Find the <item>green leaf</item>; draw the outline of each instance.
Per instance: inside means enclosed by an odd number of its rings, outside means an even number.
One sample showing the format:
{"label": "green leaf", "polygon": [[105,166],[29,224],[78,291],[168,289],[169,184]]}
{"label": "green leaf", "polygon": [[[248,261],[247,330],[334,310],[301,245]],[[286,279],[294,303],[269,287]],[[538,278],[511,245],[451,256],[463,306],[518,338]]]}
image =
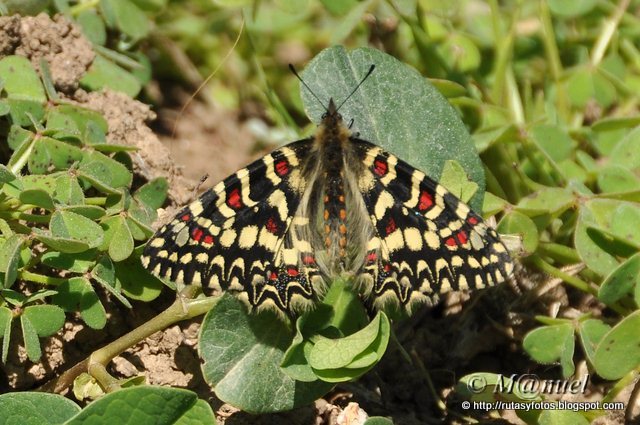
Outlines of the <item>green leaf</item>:
{"label": "green leaf", "polygon": [[104,135],[108,130],[108,125],[104,117],[98,112],[75,105],[63,104],[49,109],[47,115],[46,133],[57,139],[69,138],[82,141],[89,127],[97,129]]}
{"label": "green leaf", "polygon": [[27,355],[29,359],[33,362],[37,362],[40,358],[42,354],[40,343],[38,337],[37,331],[34,326],[31,322],[28,317],[23,314],[20,316],[20,320],[23,337],[24,344]]}
{"label": "green leaf", "polygon": [[565,18],[571,18],[587,14],[597,5],[597,0],[583,0],[577,1],[555,0],[548,0],[548,4],[549,8],[554,15]]}
{"label": "green leaf", "polygon": [[9,98],[28,100],[43,104],[47,101],[46,95],[42,84],[39,77],[28,59],[23,56],[6,56],[0,60],[0,72],[4,85],[3,89],[7,94]]}
{"label": "green leaf", "polygon": [[202,413],[202,406],[197,404],[198,399],[196,394],[189,390],[155,386],[136,386],[109,393],[90,404],[74,417],[64,424],[67,425],[74,425],[120,423],[130,422],[135,419],[142,424],[149,423],[156,425],[166,425],[194,423],[210,423],[211,416],[199,417],[199,421],[189,422],[187,418],[190,410],[195,408]]}
{"label": "green leaf", "polygon": [[29,205],[29,204],[51,211],[55,209],[54,201],[48,192],[44,190],[40,189],[31,189],[22,191],[19,198],[22,203]]}
{"label": "green leaf", "polygon": [[213,386],[216,394],[222,400],[249,413],[259,413],[283,411],[307,404],[329,391],[332,385],[319,381],[309,383],[296,381],[283,373],[280,366],[286,348],[292,343],[292,333],[288,326],[271,312],[249,315],[239,301],[229,294],[224,294],[216,306],[210,310],[203,322],[199,342],[199,350],[204,361],[202,370],[206,381]]}
{"label": "green leaf", "polygon": [[97,220],[103,217],[106,213],[104,209],[98,206],[94,205],[69,205],[67,206],[58,206],[58,211],[65,211],[74,213],[85,217],[92,220]]}
{"label": "green leaf", "polygon": [[133,98],[137,96],[142,87],[137,78],[127,71],[114,63],[98,55],[93,62],[88,72],[82,78],[80,82],[82,86],[92,91],[98,91],[105,88],[109,88],[115,91],[122,92]]}
{"label": "green leaf", "polygon": [[90,249],[89,244],[75,239],[62,237],[53,236],[48,232],[38,228],[33,228],[32,232],[35,238],[57,251],[65,253],[78,253]]}
{"label": "green leaf", "polygon": [[53,394],[42,392],[15,392],[0,395],[0,423],[10,425],[10,424],[43,425],[60,425],[64,423],[80,411],[80,407],[69,399],[57,394]]}
{"label": "green leaf", "polygon": [[323,337],[319,337],[315,343],[307,359],[312,368],[317,369],[333,369],[345,367],[355,360],[355,358],[369,347],[376,339],[380,330],[381,315],[379,312],[374,319],[364,328],[358,332],[343,338],[333,339]]}
{"label": "green leaf", "polygon": [[[115,27],[123,33],[127,35],[134,41],[146,37],[150,30],[150,23],[143,11],[138,8],[134,2],[127,0],[100,0],[100,7],[103,12],[112,16]],[[134,95],[130,97],[136,97]]]}
{"label": "green leaf", "polygon": [[102,242],[104,235],[102,228],[95,222],[81,215],[68,211],[57,210],[52,214],[50,222],[50,228],[52,236],[61,238],[65,238],[79,241],[85,243],[88,247],[93,248],[99,246]]}
{"label": "green leaf", "polygon": [[0,252],[0,273],[3,278],[1,288],[11,288],[16,280],[22,246],[25,240],[24,236],[18,234],[14,234],[7,239],[2,245]]}
{"label": "green leaf", "polygon": [[132,182],[132,174],[123,164],[97,151],[88,151],[81,162],[79,170],[83,170],[84,165],[100,163],[107,170],[110,179],[109,184],[115,188],[120,188],[129,187]]}
{"label": "green leaf", "polygon": [[557,126],[546,124],[540,124],[531,128],[529,132],[532,140],[545,155],[554,161],[558,162],[570,158],[577,144],[568,134]]}
{"label": "green leaf", "polygon": [[574,243],[577,251],[581,258],[590,269],[601,275],[607,275],[618,266],[618,262],[612,253],[615,252],[614,243],[603,238],[592,232],[587,232],[590,227],[602,228],[606,230],[610,230],[612,225],[612,218],[619,206],[624,203],[619,201],[606,199],[593,199],[581,204],[580,211],[574,237]]}
{"label": "green leaf", "polygon": [[151,208],[156,209],[160,208],[165,203],[168,187],[167,178],[161,177],[152,180],[142,186],[135,192],[133,196]]}
{"label": "green leaf", "polygon": [[574,194],[569,189],[561,188],[545,187],[521,199],[517,206],[517,210],[529,216],[537,215],[543,212],[551,214],[558,215],[570,208],[576,201]]}
{"label": "green leaf", "polygon": [[123,216],[117,216],[117,220],[114,221],[115,227],[113,231],[113,235],[109,244],[108,252],[113,261],[122,261],[129,257],[133,251],[134,245],[133,238],[126,221]]}
{"label": "green leaf", "polygon": [[55,186],[54,198],[59,202],[67,205],[84,204],[84,194],[78,180],[75,176],[76,175],[64,174],[56,179]]}
{"label": "green leaf", "polygon": [[[582,414],[569,410],[543,410],[540,415],[537,423],[540,425],[589,425],[590,421],[585,418]],[[565,2],[569,4],[573,2]]]}
{"label": "green leaf", "polygon": [[439,183],[445,187],[450,192],[467,204],[475,193],[478,187],[477,183],[469,180],[462,167],[457,161],[451,160],[446,160]]}
{"label": "green leaf", "polygon": [[[462,165],[467,175],[478,184],[478,190],[470,203],[473,209],[479,210],[484,196],[484,172],[472,139],[455,111],[442,95],[415,70],[378,50],[367,48],[361,48],[348,52],[340,45],[323,51],[309,63],[302,75],[306,82],[325,105],[332,97],[339,105],[363,78],[372,63],[377,68],[341,108],[340,112],[346,121],[354,120],[353,130],[361,138],[372,142],[397,155],[436,180],[438,180],[447,159],[454,159]],[[314,122],[318,123],[326,109],[303,87],[301,93],[307,113]],[[398,93],[412,93],[399,97]]]}
{"label": "green leaf", "polygon": [[76,20],[81,27],[84,35],[93,43],[102,46],[106,43],[106,30],[104,22],[94,9],[86,9],[78,14]]}
{"label": "green leaf", "polygon": [[370,417],[366,420],[365,421],[363,425],[394,425],[393,421],[391,419],[384,417],[376,416],[374,417]]}
{"label": "green leaf", "polygon": [[640,189],[640,179],[629,169],[620,165],[612,164],[602,168],[597,177],[598,186],[603,193],[610,193],[631,191]]}
{"label": "green leaf", "polygon": [[30,172],[34,174],[48,174],[56,170],[66,170],[75,162],[82,160],[84,154],[80,148],[69,143],[60,141],[47,137],[40,137],[35,140],[32,152],[28,160],[28,167]]}
{"label": "green leaf", "polygon": [[95,292],[89,280],[82,276],[80,277],[72,277],[67,281],[57,286],[58,294],[52,297],[52,302],[69,312],[79,311],[82,318],[87,325],[94,329],[103,329],[106,323],[106,312],[99,298]]}
{"label": "green leaf", "polygon": [[22,315],[23,319],[28,319],[39,337],[46,337],[52,335],[62,329],[65,319],[64,311],[59,307],[55,305],[30,305],[25,308]]}
{"label": "green leaf", "polygon": [[611,82],[595,69],[585,67],[574,71],[567,81],[567,88],[568,96],[567,98],[572,105],[578,108],[585,108],[590,101],[594,100],[603,108],[609,107],[616,100],[616,91]]}
{"label": "green leaf", "polygon": [[112,294],[127,307],[132,308],[130,302],[123,296],[120,283],[116,278],[115,267],[109,257],[103,256],[92,270],[91,273],[91,277],[93,278]]}
{"label": "green leaf", "polygon": [[603,337],[611,328],[610,326],[597,319],[588,319],[579,323],[579,327],[578,331],[583,351],[590,365],[593,365],[595,361],[595,350]]}
{"label": "green leaf", "polygon": [[[1,359],[3,364],[6,364],[8,354],[13,316],[12,311],[8,308],[0,305],[0,336],[2,339],[2,354]],[[0,408],[0,415],[2,415],[3,410]],[[0,394],[0,398],[2,397]]]}
{"label": "green leaf", "polygon": [[534,222],[527,216],[517,211],[509,211],[502,219],[498,225],[497,229],[498,233],[505,234],[516,234],[522,237],[522,246],[524,249],[524,254],[527,255],[534,253],[538,247],[539,237],[539,232]]}
{"label": "green leaf", "polygon": [[543,364],[552,364],[559,360],[562,367],[564,377],[571,376],[575,369],[573,362],[573,358],[575,343],[572,324],[566,323],[557,325],[545,326],[535,329],[527,334],[523,341],[523,347],[532,358],[536,361]]}
{"label": "green leaf", "polygon": [[634,288],[638,283],[638,279],[640,276],[640,252],[628,259],[609,274],[601,285],[598,292],[598,297],[604,304],[612,304],[629,294],[633,293]]}
{"label": "green leaf", "polygon": [[152,301],[160,295],[163,285],[162,281],[153,275],[143,267],[140,261],[140,257],[142,253],[142,247],[135,250],[133,255],[119,263],[115,264],[116,279],[120,282],[122,291],[128,298],[146,302]]}
{"label": "green leaf", "polygon": [[618,380],[640,364],[640,351],[638,348],[640,341],[640,310],[638,310],[626,317],[608,332],[602,338],[596,349],[594,359],[594,366],[596,371],[602,378],[612,380]]}
{"label": "green leaf", "polygon": [[96,256],[96,250],[90,250],[71,254],[53,251],[49,251],[43,254],[40,260],[43,265],[63,270],[66,270],[77,273],[86,273],[95,262]]}

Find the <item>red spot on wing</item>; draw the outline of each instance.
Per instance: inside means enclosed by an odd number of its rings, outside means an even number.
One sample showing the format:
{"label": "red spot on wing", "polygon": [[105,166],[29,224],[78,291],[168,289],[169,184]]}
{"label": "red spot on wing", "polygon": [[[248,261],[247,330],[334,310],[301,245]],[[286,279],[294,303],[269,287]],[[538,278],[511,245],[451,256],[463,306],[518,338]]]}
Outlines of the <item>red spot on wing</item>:
{"label": "red spot on wing", "polygon": [[304,256],[302,260],[304,264],[309,265],[315,264],[315,259],[313,256],[309,255],[305,256]]}
{"label": "red spot on wing", "polygon": [[389,219],[385,228],[386,234],[385,236],[390,234],[394,232],[397,228],[395,221],[393,218],[389,218]]}
{"label": "red spot on wing", "polygon": [[240,194],[240,192],[239,188],[235,188],[230,192],[229,193],[227,197],[227,205],[230,207],[234,209],[238,209],[242,207],[243,205]]}
{"label": "red spot on wing", "polygon": [[191,215],[188,213],[186,213],[179,218],[183,221],[189,221],[191,219]]}
{"label": "red spot on wing", "polygon": [[450,247],[453,247],[457,245],[457,244],[456,240],[452,237],[450,237],[445,240],[445,244]]}
{"label": "red spot on wing", "polygon": [[289,268],[287,271],[288,275],[292,277],[298,276],[299,274],[298,270],[294,268]]}
{"label": "red spot on wing", "polygon": [[465,244],[468,240],[468,236],[466,231],[462,230],[457,234],[457,238],[460,243],[461,244]]}
{"label": "red spot on wing", "polygon": [[289,165],[287,161],[283,159],[275,163],[275,171],[277,175],[281,177],[286,175],[288,174],[290,170]]}
{"label": "red spot on wing", "polygon": [[479,221],[476,217],[472,216],[470,216],[469,218],[468,216],[467,222],[472,225],[476,225]]}
{"label": "red spot on wing", "polygon": [[213,244],[214,239],[213,238],[211,235],[206,235],[203,240],[204,243],[207,244]]}
{"label": "red spot on wing", "polygon": [[388,170],[388,165],[386,161],[381,159],[376,159],[374,162],[374,173],[379,176],[381,177],[387,174]]}
{"label": "red spot on wing", "polygon": [[391,271],[391,265],[389,263],[385,263],[383,266],[383,270],[384,272],[388,272]]}
{"label": "red spot on wing", "polygon": [[373,251],[368,253],[366,258],[367,262],[367,263],[371,264],[377,261],[377,253]]}
{"label": "red spot on wing", "polygon": [[194,240],[199,242],[203,235],[203,230],[199,228],[194,228],[192,231],[192,237]]}
{"label": "red spot on wing", "polygon": [[418,209],[420,211],[424,211],[430,209],[433,205],[433,195],[425,191],[422,191],[420,194]]}
{"label": "red spot on wing", "polygon": [[270,274],[269,280],[274,281],[278,279],[278,274],[274,271],[273,270]]}
{"label": "red spot on wing", "polygon": [[273,234],[277,234],[278,230],[278,226],[279,227],[277,223],[274,219],[273,217],[269,217],[266,224],[267,231],[268,231]]}

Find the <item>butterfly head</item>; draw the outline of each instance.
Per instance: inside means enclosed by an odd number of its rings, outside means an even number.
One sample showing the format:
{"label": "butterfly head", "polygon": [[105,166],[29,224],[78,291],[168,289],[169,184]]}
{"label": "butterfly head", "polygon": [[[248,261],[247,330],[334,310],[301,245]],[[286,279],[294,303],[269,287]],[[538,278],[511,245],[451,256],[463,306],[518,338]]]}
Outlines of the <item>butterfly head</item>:
{"label": "butterfly head", "polygon": [[333,124],[334,125],[342,121],[342,117],[338,110],[338,109],[332,97],[331,99],[325,113],[322,116],[322,123],[326,126]]}

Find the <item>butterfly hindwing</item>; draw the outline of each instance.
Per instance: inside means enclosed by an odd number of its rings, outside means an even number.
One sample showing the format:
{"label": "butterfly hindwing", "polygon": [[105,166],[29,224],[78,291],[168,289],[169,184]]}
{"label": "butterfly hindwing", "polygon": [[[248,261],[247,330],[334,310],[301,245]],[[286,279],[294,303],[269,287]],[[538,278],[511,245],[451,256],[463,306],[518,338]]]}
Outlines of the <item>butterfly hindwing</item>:
{"label": "butterfly hindwing", "polygon": [[512,273],[513,265],[506,249],[493,229],[489,227],[465,204],[423,173],[391,154],[368,142],[352,138],[359,151],[365,166],[359,184],[365,205],[375,230],[367,248],[367,259],[363,268],[363,274],[370,287],[370,295],[376,305],[381,306],[389,300],[398,301],[411,310],[415,304],[425,303],[432,304],[437,301],[439,295],[450,291],[476,289],[502,282]]}
{"label": "butterfly hindwing", "polygon": [[301,304],[310,303],[315,294],[312,285],[318,278],[311,252],[305,252],[304,243],[293,244],[286,236],[290,228],[302,194],[306,187],[301,161],[309,156],[312,140],[306,139],[288,145],[256,161],[225,179],[177,214],[173,220],[158,231],[148,243],[142,258],[143,264],[156,275],[178,283],[199,284],[213,292],[230,290],[251,306],[259,308],[275,304],[276,310],[287,311],[296,303]]}

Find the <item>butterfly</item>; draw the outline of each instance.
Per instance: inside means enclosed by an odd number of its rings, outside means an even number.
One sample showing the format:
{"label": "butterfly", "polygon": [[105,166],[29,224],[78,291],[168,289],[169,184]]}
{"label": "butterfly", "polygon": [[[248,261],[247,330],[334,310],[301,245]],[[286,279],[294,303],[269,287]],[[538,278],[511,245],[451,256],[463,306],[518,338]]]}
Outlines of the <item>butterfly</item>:
{"label": "butterfly", "polygon": [[326,290],[328,283],[339,276],[346,277],[362,295],[363,299],[375,308],[384,308],[388,303],[402,306],[410,312],[422,304],[434,305],[441,295],[450,291],[477,289],[497,284],[507,279],[513,271],[512,259],[497,233],[463,202],[425,174],[375,144],[357,137],[344,122],[332,98],[314,136],[293,142],[259,159],[225,179],[182,210],[149,240],[142,257],[142,264],[155,275],[178,283],[202,285],[208,293],[232,292],[253,310],[269,309],[288,314],[310,310]]}

